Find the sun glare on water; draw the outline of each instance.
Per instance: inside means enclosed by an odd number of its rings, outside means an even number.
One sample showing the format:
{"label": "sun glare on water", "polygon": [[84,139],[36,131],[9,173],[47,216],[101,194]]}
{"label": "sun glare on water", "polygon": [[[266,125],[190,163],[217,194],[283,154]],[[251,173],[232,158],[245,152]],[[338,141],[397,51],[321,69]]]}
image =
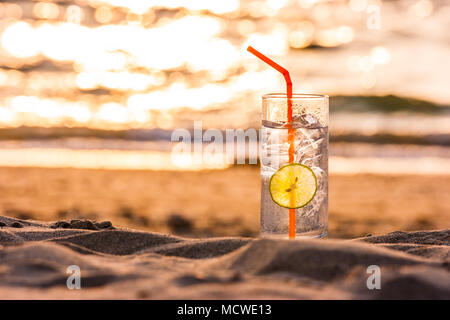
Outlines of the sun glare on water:
{"label": "sun glare on water", "polygon": [[[187,109],[199,112],[245,105],[247,110],[257,110],[256,99],[262,92],[283,90],[283,83],[277,74],[250,58],[243,49],[249,44],[274,57],[287,56],[291,50],[316,45],[323,47],[337,47],[353,42],[356,30],[349,22],[330,26],[315,18],[330,14],[329,9],[318,1],[238,1],[180,0],[172,1],[79,0],[66,3],[43,1],[24,6],[12,3],[0,4],[0,50],[1,56],[0,81],[4,94],[0,95],[0,127],[32,126],[75,126],[105,129],[150,128],[157,127],[161,114],[170,111],[172,116],[183,113]],[[390,51],[379,47],[373,54],[375,61],[388,64]],[[351,7],[340,3],[339,8],[350,13],[361,5],[351,2]],[[311,8],[300,17],[292,15],[294,8]],[[299,89],[322,90],[303,82]]]}
{"label": "sun glare on water", "polygon": [[[28,1],[0,3],[0,128],[27,129],[22,127],[48,128],[46,132],[75,132],[74,128],[86,132],[85,128],[105,130],[154,129],[170,130],[182,127],[192,127],[193,120],[203,120],[204,128],[240,128],[259,127],[260,98],[263,93],[285,91],[282,77],[246,52],[245,47],[251,45],[273,58],[290,71],[296,92],[356,96],[392,94],[422,99],[444,104],[450,102],[450,95],[443,80],[450,71],[441,63],[449,54],[440,27],[448,9],[428,0],[413,1],[400,0],[393,2],[362,0],[340,1],[305,0],[233,0],[221,1],[199,0],[159,0],[139,1],[117,0]],[[404,135],[448,135],[449,115],[395,114],[342,112],[333,114],[331,134],[371,136],[377,133]],[[383,6],[383,24],[380,30],[370,30],[367,26],[367,9],[376,5]],[[165,162],[181,168],[192,167],[191,159],[180,157]],[[408,34],[400,40],[395,37],[399,34]],[[440,71],[431,73],[437,64]],[[97,164],[85,163],[89,167]]]}

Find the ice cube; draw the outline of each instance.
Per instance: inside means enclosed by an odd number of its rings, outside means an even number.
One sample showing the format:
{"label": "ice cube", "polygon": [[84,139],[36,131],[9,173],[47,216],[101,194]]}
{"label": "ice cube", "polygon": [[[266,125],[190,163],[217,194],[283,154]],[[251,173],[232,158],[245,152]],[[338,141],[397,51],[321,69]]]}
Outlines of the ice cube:
{"label": "ice cube", "polygon": [[316,117],[310,114],[301,114],[299,115],[294,115],[293,117],[293,121],[295,124],[305,128],[316,128],[320,127],[320,123]]}

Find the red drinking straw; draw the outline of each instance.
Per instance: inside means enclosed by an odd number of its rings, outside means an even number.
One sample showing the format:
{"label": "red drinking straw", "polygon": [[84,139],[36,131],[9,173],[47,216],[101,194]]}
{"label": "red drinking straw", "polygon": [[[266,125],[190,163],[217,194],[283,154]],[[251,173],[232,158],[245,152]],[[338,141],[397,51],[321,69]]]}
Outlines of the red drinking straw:
{"label": "red drinking straw", "polygon": [[[289,148],[288,152],[289,156],[289,163],[294,163],[294,156],[295,152],[294,147],[294,143],[295,131],[292,127],[292,119],[293,121],[292,112],[292,83],[289,72],[284,68],[252,47],[248,45],[247,51],[248,51],[278,71],[282,74],[284,78],[286,83],[287,97],[287,116],[288,136]],[[289,238],[294,240],[295,236],[296,223],[295,218],[295,209],[289,209]]]}

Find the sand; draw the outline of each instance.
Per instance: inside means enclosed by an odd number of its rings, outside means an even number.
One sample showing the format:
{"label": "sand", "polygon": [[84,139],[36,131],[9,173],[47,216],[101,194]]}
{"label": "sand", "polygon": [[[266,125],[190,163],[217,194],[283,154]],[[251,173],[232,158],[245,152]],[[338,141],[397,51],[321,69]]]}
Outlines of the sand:
{"label": "sand", "polygon": [[[62,219],[85,219],[110,220],[117,225],[143,230],[197,237],[226,236],[257,236],[259,230],[260,186],[259,169],[255,166],[239,166],[225,170],[215,170],[196,172],[95,170],[46,168],[0,168],[0,215],[48,221]],[[331,174],[329,181],[329,237],[334,238],[353,238],[373,234],[383,234],[398,230],[428,230],[450,228],[450,175],[341,175]]]}
{"label": "sand", "polygon": [[[43,168],[0,168],[0,298],[9,299],[316,299],[353,299],[430,298],[449,299],[450,227],[450,176],[424,175],[330,175],[329,239],[296,241],[258,239],[259,213],[259,169],[248,166],[240,166],[224,170],[193,172],[97,170]],[[366,284],[368,276],[367,267],[374,264],[381,267],[381,290],[368,290]],[[81,290],[67,290],[67,268],[74,264],[81,268]]]}
{"label": "sand", "polygon": [[[42,222],[0,216],[0,298],[7,299],[236,299],[450,299],[450,230],[410,232],[398,232],[349,240],[337,240],[333,239],[292,241],[237,237],[196,239],[116,227],[105,221],[73,220]],[[69,275],[65,272],[70,265],[78,265],[81,271],[81,289],[68,290],[66,283]],[[378,265],[381,269],[381,289],[368,290],[366,283],[369,276],[366,268],[371,265]]]}

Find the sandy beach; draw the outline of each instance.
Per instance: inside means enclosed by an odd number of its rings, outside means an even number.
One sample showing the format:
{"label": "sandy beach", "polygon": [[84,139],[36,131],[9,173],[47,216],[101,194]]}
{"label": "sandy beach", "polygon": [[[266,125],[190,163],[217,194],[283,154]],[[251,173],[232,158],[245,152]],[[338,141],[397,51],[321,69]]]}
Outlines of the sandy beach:
{"label": "sandy beach", "polygon": [[[450,260],[449,242],[450,230],[419,232],[396,232],[381,236],[368,237],[351,240],[307,240],[303,241],[273,240],[237,237],[198,239],[192,239],[114,227],[108,221],[96,222],[85,220],[42,222],[0,217],[0,298],[5,299],[245,299],[394,299],[402,298],[417,299],[450,299],[450,281],[448,264]],[[371,265],[378,265],[381,270],[381,290],[367,290],[367,267]],[[76,265],[81,270],[81,289],[68,290],[67,285],[67,267]]]}
{"label": "sandy beach", "polygon": [[[239,236],[256,237],[259,231],[260,187],[259,167],[238,166],[230,169],[193,172],[66,169],[32,168],[0,168],[0,214],[17,218],[50,221],[65,219],[81,219],[110,220],[115,225],[149,231],[196,237],[227,236]],[[329,238],[352,238],[386,233],[398,230],[406,231],[450,228],[450,175],[341,175],[331,174],[330,178]]]}
{"label": "sandy beach", "polygon": [[[259,169],[247,165],[224,170],[189,172],[22,168],[0,168],[1,211],[0,222],[0,299],[400,299],[450,299],[449,264],[450,260],[449,195],[450,176],[416,175],[330,175],[330,239],[293,241],[258,239],[259,213]],[[381,290],[368,290],[366,284],[369,265],[381,266]],[[68,267],[75,265],[81,269],[81,290],[67,290]]]}

